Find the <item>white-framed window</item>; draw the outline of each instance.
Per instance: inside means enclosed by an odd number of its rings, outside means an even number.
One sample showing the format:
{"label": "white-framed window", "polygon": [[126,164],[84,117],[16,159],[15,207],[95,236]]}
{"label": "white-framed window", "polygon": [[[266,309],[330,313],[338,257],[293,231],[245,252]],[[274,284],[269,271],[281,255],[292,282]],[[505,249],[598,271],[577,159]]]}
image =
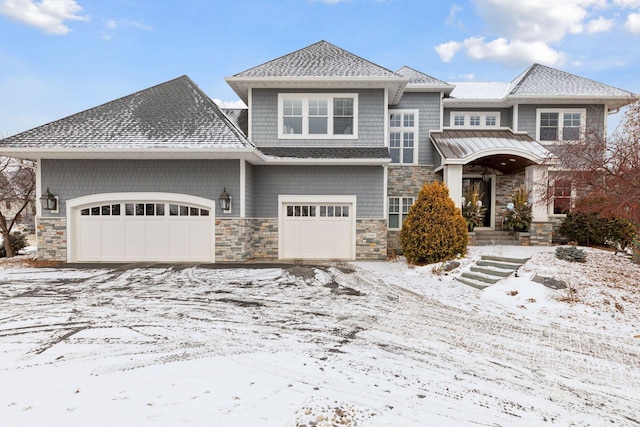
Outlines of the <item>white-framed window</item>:
{"label": "white-framed window", "polygon": [[417,164],[418,132],[418,110],[391,110],[389,117],[389,152],[391,159],[391,163],[402,164]]}
{"label": "white-framed window", "polygon": [[543,143],[548,142],[575,141],[580,140],[585,129],[586,117],[586,109],[545,109],[537,109],[537,140]]}
{"label": "white-framed window", "polygon": [[414,197],[390,197],[388,200],[388,229],[400,229],[403,223],[406,218],[410,208],[414,202]]}
{"label": "white-framed window", "polygon": [[571,180],[562,178],[561,175],[549,182],[553,189],[553,199],[550,213],[554,215],[564,215],[572,211],[574,196],[574,191]]}
{"label": "white-framed window", "polygon": [[473,129],[496,128],[500,126],[500,112],[470,112],[452,111],[450,114],[450,127],[456,127]]}
{"label": "white-framed window", "polygon": [[282,93],[278,95],[278,137],[282,139],[357,139],[358,117],[358,94],[350,93],[327,94],[323,93],[314,94]]}

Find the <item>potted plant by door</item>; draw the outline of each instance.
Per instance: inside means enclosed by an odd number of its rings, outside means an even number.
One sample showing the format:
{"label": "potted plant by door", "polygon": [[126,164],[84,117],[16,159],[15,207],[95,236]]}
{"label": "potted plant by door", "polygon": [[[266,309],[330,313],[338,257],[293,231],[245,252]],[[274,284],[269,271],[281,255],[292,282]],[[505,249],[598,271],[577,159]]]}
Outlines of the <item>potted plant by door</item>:
{"label": "potted plant by door", "polygon": [[530,193],[526,191],[524,187],[520,186],[512,195],[511,202],[508,203],[505,214],[505,223],[509,229],[517,232],[528,231],[530,227],[532,219],[532,205],[529,200]]}
{"label": "potted plant by door", "polygon": [[462,213],[467,223],[468,231],[473,232],[476,227],[484,224],[484,217],[486,212],[486,208],[483,205],[481,200],[483,196],[480,192],[478,184],[468,186],[462,199]]}

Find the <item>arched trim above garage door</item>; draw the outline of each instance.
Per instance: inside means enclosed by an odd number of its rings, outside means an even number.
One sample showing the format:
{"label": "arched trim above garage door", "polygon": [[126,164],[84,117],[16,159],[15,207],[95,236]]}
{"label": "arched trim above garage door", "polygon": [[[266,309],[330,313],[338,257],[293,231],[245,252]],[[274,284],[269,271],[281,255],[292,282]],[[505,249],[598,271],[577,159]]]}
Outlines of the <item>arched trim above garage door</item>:
{"label": "arched trim above garage door", "polygon": [[[215,234],[214,230],[215,218],[215,201],[200,197],[184,194],[156,192],[129,192],[125,193],[108,193],[94,194],[73,199],[67,201],[68,260],[71,262],[78,261],[182,261],[214,262],[215,256]],[[114,204],[119,204],[121,211],[119,215],[123,221],[143,220],[144,216],[125,216],[125,208],[128,203],[135,204],[163,204],[165,211],[162,217],[158,216],[149,219],[149,224],[156,228],[149,231],[157,234],[158,227],[162,228],[161,220],[165,220],[167,229],[172,227],[171,223],[177,226],[182,230],[176,230],[179,236],[188,232],[190,228],[199,227],[200,233],[197,228],[192,231],[192,235],[200,241],[199,246],[206,248],[206,252],[201,252],[196,256],[180,255],[158,255],[157,260],[152,254],[144,257],[125,256],[121,259],[95,256],[94,260],[83,256],[79,247],[81,237],[79,228],[85,219],[93,218],[93,212],[86,216],[91,209],[103,204],[107,206]],[[198,211],[198,216],[189,217],[189,212],[183,217],[180,212],[175,216],[170,216],[171,205],[176,205],[183,208],[190,207]],[[104,219],[116,219],[114,217]]]}

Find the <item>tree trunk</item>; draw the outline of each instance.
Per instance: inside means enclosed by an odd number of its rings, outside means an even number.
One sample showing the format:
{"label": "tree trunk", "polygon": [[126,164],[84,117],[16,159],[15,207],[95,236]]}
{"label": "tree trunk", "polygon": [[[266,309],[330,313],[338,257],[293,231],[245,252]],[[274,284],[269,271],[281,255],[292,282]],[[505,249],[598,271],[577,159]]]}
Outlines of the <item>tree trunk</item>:
{"label": "tree trunk", "polygon": [[15,256],[15,254],[11,245],[10,240],[10,233],[5,233],[2,229],[2,233],[6,255],[7,258]]}

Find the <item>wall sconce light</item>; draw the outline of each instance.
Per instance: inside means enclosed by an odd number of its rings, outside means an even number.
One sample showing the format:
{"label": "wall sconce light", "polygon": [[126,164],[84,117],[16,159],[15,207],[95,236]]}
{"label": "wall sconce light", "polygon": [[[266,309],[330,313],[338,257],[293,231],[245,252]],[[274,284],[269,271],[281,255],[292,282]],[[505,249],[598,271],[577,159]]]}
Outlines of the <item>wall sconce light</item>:
{"label": "wall sconce light", "polygon": [[49,187],[47,187],[46,192],[41,195],[40,200],[43,210],[52,211],[56,211],[57,209],[57,198],[50,191]]}
{"label": "wall sconce light", "polygon": [[231,198],[227,192],[226,191],[226,187],[225,187],[219,197],[219,205],[222,211],[225,212],[230,212],[231,208]]}
{"label": "wall sconce light", "polygon": [[490,182],[491,178],[491,175],[488,169],[488,168],[485,167],[483,170],[482,175],[482,180],[485,182]]}

